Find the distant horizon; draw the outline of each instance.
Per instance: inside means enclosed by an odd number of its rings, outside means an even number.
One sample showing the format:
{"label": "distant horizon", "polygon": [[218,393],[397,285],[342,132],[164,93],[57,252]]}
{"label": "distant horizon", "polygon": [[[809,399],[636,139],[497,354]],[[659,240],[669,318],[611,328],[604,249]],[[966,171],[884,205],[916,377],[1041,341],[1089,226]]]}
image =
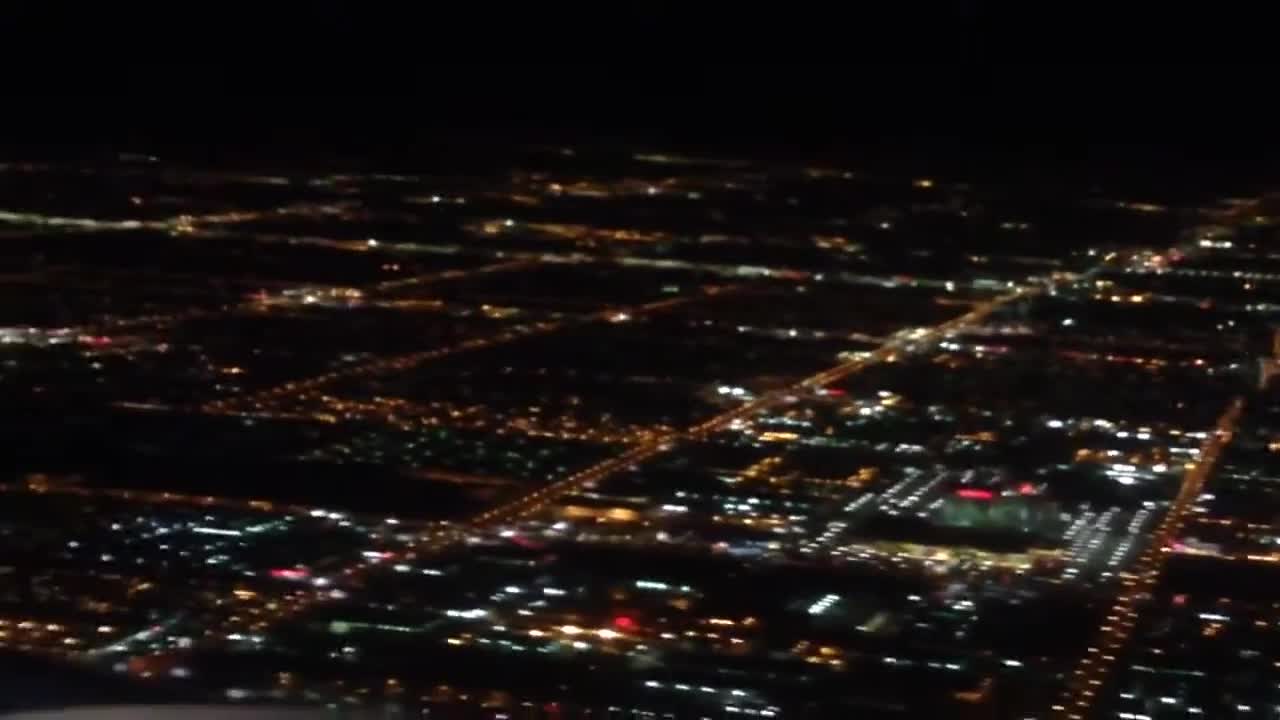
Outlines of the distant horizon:
{"label": "distant horizon", "polygon": [[760,134],[709,138],[693,131],[677,137],[657,130],[575,138],[570,131],[527,128],[520,132],[479,129],[416,131],[349,127],[342,134],[318,127],[282,138],[269,128],[248,129],[233,138],[176,129],[158,133],[135,131],[102,137],[59,137],[55,131],[37,139],[0,138],[0,162],[51,160],[111,162],[122,154],[151,154],[192,167],[224,167],[242,169],[301,168],[433,172],[488,155],[497,161],[510,154],[565,147],[619,159],[631,152],[666,152],[791,165],[863,170],[908,178],[918,175],[938,175],[955,179],[970,178],[990,183],[1069,185],[1077,192],[1094,188],[1110,192],[1129,192],[1169,199],[1194,198],[1224,191],[1250,194],[1280,190],[1280,163],[1270,163],[1271,156],[1241,140],[1239,145],[1071,141],[970,140],[944,136],[894,137],[859,142],[841,137],[809,137],[807,144],[789,142],[789,136]]}

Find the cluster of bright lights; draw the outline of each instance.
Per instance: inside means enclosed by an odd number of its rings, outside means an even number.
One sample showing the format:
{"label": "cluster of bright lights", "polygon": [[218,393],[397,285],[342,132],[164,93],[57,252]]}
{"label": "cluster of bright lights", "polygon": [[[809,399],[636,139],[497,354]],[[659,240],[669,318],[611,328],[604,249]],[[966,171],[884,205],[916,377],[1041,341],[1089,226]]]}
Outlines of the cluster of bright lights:
{"label": "cluster of bright lights", "polygon": [[840,600],[840,596],[835,594],[827,594],[807,608],[810,615],[820,615],[825,613],[833,605]]}

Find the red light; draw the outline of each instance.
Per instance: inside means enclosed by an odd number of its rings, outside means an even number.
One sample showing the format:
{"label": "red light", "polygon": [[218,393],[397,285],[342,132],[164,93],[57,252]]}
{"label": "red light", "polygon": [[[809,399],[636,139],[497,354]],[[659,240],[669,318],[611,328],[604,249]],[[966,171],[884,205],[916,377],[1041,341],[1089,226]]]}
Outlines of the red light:
{"label": "red light", "polygon": [[298,568],[277,568],[269,571],[272,578],[296,581],[306,579],[309,575],[309,570]]}
{"label": "red light", "polygon": [[622,630],[631,630],[636,627],[636,623],[630,616],[621,615],[614,618],[613,623],[616,627]]}
{"label": "red light", "polygon": [[828,388],[824,389],[824,396],[834,397],[838,397],[843,396],[847,393],[844,390],[836,388]]}
{"label": "red light", "polygon": [[994,498],[994,494],[991,490],[968,488],[963,488],[956,491],[956,495],[963,498],[977,500],[990,500]]}
{"label": "red light", "polygon": [[1024,482],[1019,486],[1018,490],[1019,494],[1024,495],[1032,495],[1036,493],[1035,487],[1029,482]]}
{"label": "red light", "polygon": [[514,544],[527,549],[541,549],[545,547],[545,544],[520,535],[516,535],[511,538],[511,540]]}

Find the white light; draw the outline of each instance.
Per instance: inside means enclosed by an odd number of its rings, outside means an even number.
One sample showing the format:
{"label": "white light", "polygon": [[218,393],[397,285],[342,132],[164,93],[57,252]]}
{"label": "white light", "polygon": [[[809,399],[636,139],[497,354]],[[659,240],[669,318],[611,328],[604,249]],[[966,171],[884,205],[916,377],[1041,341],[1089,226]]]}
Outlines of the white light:
{"label": "white light", "polygon": [[620,633],[608,628],[603,628],[598,630],[596,634],[601,638],[607,640],[615,639],[621,636]]}
{"label": "white light", "polygon": [[199,534],[202,534],[238,537],[242,535],[241,531],[198,526],[192,528],[192,532]]}
{"label": "white light", "polygon": [[558,628],[563,634],[572,636],[582,633],[582,628],[572,625],[565,625]]}
{"label": "white light", "polygon": [[1075,320],[1072,318],[1066,318],[1061,321],[1061,325],[1065,327],[1069,327],[1075,325]]}
{"label": "white light", "polygon": [[487,615],[488,611],[477,608],[475,609],[460,610],[450,609],[446,611],[446,616],[468,619],[477,619]]}
{"label": "white light", "polygon": [[378,246],[378,242],[377,240],[373,238],[369,238],[367,241],[367,245],[370,247],[376,247]]}
{"label": "white light", "polygon": [[1047,422],[1047,427],[1057,429],[1064,427],[1064,421],[1054,419]]}
{"label": "white light", "polygon": [[819,615],[824,613],[836,602],[841,598],[838,595],[828,594],[811,605],[808,609],[809,615]]}

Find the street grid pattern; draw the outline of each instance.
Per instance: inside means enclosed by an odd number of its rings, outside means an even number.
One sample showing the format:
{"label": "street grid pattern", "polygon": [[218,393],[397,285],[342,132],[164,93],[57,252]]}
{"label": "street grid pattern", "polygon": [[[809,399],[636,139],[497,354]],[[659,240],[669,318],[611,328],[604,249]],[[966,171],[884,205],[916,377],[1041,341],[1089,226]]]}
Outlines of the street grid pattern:
{"label": "street grid pattern", "polygon": [[[798,381],[787,387],[772,391],[683,431],[662,435],[623,454],[589,467],[504,505],[486,511],[473,518],[469,524],[476,527],[497,525],[514,521],[543,509],[548,503],[638,464],[674,449],[681,441],[701,440],[739,420],[786,403],[789,395],[802,390],[818,388],[850,376],[869,366],[885,361],[903,351],[897,340],[890,340],[866,356],[827,369]],[[991,313],[1012,302],[1027,300],[1037,292],[1020,290],[980,304],[965,314],[931,328],[927,335],[916,340],[921,343],[984,321]]]}

